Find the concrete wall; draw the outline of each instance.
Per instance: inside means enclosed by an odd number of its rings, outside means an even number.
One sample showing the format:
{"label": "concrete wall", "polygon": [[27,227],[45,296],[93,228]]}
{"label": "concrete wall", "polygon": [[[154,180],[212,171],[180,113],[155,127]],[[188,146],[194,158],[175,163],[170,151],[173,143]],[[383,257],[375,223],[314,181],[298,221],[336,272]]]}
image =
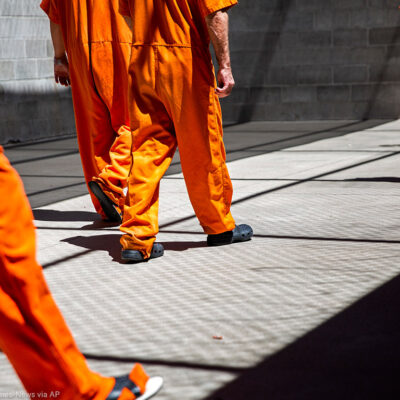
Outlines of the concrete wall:
{"label": "concrete wall", "polygon": [[392,0],[242,0],[240,6],[231,11],[231,41],[233,68],[237,85],[233,96],[223,101],[224,121],[270,120],[395,118],[400,115],[400,19],[399,1]]}
{"label": "concrete wall", "polygon": [[[223,100],[224,119],[227,123],[252,120],[282,120],[395,118],[400,115],[400,12],[397,0],[241,0],[240,5],[231,11],[231,42],[233,67],[237,85],[231,97]],[[39,139],[74,133],[74,123],[69,91],[56,86],[53,82],[52,51],[47,18],[39,7],[40,0],[0,0],[0,143]]]}
{"label": "concrete wall", "polygon": [[4,144],[23,141],[38,140],[56,136],[69,135],[73,134],[75,130],[71,100],[69,91],[57,86],[54,82],[52,57],[53,53],[49,31],[49,23],[47,17],[39,7],[40,0],[0,0],[0,143]]}

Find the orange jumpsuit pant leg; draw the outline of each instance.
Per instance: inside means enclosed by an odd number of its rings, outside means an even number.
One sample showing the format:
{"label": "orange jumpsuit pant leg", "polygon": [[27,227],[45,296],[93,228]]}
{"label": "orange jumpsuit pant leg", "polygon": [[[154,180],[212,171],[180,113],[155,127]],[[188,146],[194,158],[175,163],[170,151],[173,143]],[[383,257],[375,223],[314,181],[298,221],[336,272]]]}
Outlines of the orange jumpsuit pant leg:
{"label": "orange jumpsuit pant leg", "polygon": [[123,190],[127,185],[128,176],[132,165],[132,134],[129,127],[124,125],[117,131],[117,135],[109,151],[110,162],[100,171],[98,175],[93,177],[95,181],[101,184],[102,189],[112,201],[122,210],[125,202],[125,196]]}
{"label": "orange jumpsuit pant leg", "polygon": [[[92,44],[90,68],[87,67],[87,54],[80,48],[69,53],[73,100],[79,148],[86,184],[94,179],[101,183],[105,192],[112,201],[119,206],[124,202],[124,195],[123,190],[127,184],[127,179],[131,165],[131,143],[132,143],[127,102],[126,86],[122,87],[127,78],[114,78],[114,71],[115,65],[121,64],[120,70],[115,72],[123,76],[128,74],[124,69],[124,59],[128,57],[125,53],[129,52],[130,45],[125,43],[123,55],[117,51],[122,44],[109,42],[107,43]],[[105,216],[95,196],[90,193],[92,200],[97,212],[104,217]]]}
{"label": "orange jumpsuit pant leg", "polygon": [[62,400],[81,399],[104,400],[113,387],[115,380],[111,378],[105,378],[89,370],[83,356],[79,351],[69,330],[47,287],[42,271],[35,258],[35,235],[31,211],[20,179],[0,149],[0,230],[0,347],[12,364],[28,393],[34,393],[59,394],[58,398]]}
{"label": "orange jumpsuit pant leg", "polygon": [[216,234],[235,229],[235,222],[230,211],[233,190],[231,181],[226,164],[226,155],[223,140],[222,115],[219,100],[215,92],[215,81],[214,72],[208,52],[205,53],[196,48],[167,47],[159,46],[158,51],[160,95],[164,103],[169,105],[167,109],[172,118],[177,138],[182,170],[192,206],[203,229],[206,234]]}
{"label": "orange jumpsuit pant leg", "polygon": [[130,43],[115,41],[96,43],[91,43],[91,67],[94,85],[98,93],[108,112],[108,122],[114,132],[114,141],[109,151],[110,161],[101,170],[95,180],[102,185],[104,191],[111,199],[116,204],[121,208],[123,207],[125,198],[123,190],[127,185],[127,181],[132,162],[132,134],[130,130],[128,99],[128,70],[131,47]]}
{"label": "orange jumpsuit pant leg", "polygon": [[[125,234],[121,239],[121,243],[124,249],[136,249],[141,251],[147,259],[150,256],[155,237],[158,232],[158,219],[159,189],[160,181],[170,164],[176,149],[176,138],[171,119],[165,107],[159,98],[155,86],[156,77],[154,52],[151,46],[140,46],[132,48],[132,58],[131,67],[136,71],[131,76],[130,86],[131,90],[130,104],[131,108],[130,114],[133,137],[133,164],[128,181],[128,192],[125,205],[123,222],[120,228]],[[148,59],[150,64],[144,63],[142,59]]]}
{"label": "orange jumpsuit pant leg", "polygon": [[[204,59],[204,54],[198,54],[191,48],[148,46],[142,48],[139,46],[132,51],[131,70],[131,89],[135,94],[131,102],[131,120],[141,114],[149,115],[147,119],[143,116],[139,131],[134,136],[134,164],[129,181],[129,199],[124,210],[124,219],[121,229],[125,234],[120,240],[124,249],[129,248],[140,250],[149,258],[158,228],[158,184],[167,166],[156,159],[170,160],[172,138],[178,142],[183,173],[192,205],[205,233],[215,234],[234,229],[235,223],[230,212],[232,193],[232,186],[225,162],[225,152],[222,135],[222,121],[219,101],[215,94],[215,80],[211,64]],[[167,115],[171,126],[158,130],[157,123],[160,115]]]}

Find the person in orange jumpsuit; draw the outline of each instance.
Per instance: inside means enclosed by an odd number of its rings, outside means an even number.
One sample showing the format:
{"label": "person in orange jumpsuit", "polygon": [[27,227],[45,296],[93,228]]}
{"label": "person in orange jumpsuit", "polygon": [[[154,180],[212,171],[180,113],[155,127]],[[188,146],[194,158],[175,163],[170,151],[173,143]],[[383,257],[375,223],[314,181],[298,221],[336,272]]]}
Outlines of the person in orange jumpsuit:
{"label": "person in orange jumpsuit", "polygon": [[32,213],[19,176],[10,165],[0,145],[0,244],[0,348],[7,356],[17,373],[30,397],[55,398],[62,400],[86,400],[147,399],[158,391],[163,383],[160,377],[149,378],[140,364],[136,364],[129,375],[117,378],[100,376],[89,369],[50,293],[41,268],[35,260],[35,235]]}
{"label": "person in orange jumpsuit", "polygon": [[87,0],[42,0],[41,7],[50,18],[51,32],[55,51],[54,66],[56,82],[66,86],[71,84],[78,140],[85,179],[91,191],[92,200],[97,211],[104,219],[121,223],[120,210],[125,200],[124,191],[131,163],[131,133],[129,127],[129,117],[127,88],[128,82],[128,69],[131,45],[131,30],[118,11],[118,0],[91,1]]}
{"label": "person in orange jumpsuit", "polygon": [[[226,165],[221,113],[219,98],[229,95],[234,84],[230,63],[228,37],[228,9],[236,4],[238,0],[120,0],[120,13],[131,19],[133,40],[130,67],[130,115],[133,138],[133,153],[134,161],[128,182],[128,191],[121,230],[125,233],[121,239],[123,260],[137,262],[163,255],[163,245],[154,241],[158,230],[158,214],[159,182],[169,165],[178,144],[182,169],[191,202],[202,228],[208,236],[207,245],[221,245],[250,239],[253,234],[251,227],[245,224],[236,226],[230,211],[232,195],[232,186]],[[216,83],[209,47],[210,38],[215,50],[219,66]]]}

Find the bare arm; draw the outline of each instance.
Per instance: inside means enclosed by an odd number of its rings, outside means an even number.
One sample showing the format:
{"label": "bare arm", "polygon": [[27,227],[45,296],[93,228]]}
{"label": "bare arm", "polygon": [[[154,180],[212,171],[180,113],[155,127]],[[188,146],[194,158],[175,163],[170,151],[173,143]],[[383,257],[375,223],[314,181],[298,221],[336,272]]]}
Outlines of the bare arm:
{"label": "bare arm", "polygon": [[55,81],[60,84],[64,86],[70,86],[69,66],[62,34],[61,26],[51,21],[50,22],[50,28],[54,51],[54,71]]}
{"label": "bare arm", "polygon": [[218,86],[216,89],[217,96],[221,98],[228,96],[231,92],[235,84],[231,68],[229,46],[229,18],[228,14],[225,10],[221,10],[207,16],[206,21],[207,26],[211,41],[215,51],[219,67],[217,75]]}
{"label": "bare arm", "polygon": [[50,21],[50,28],[53,45],[55,58],[60,58],[65,55],[65,48],[62,33],[61,26],[57,24],[52,21]]}

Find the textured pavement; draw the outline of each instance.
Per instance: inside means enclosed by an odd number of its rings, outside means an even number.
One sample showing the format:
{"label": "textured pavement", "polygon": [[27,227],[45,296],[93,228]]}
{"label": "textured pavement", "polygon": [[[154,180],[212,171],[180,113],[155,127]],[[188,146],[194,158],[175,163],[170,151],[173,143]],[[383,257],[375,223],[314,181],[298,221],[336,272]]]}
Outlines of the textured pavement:
{"label": "textured pavement", "polygon": [[[306,123],[249,123],[226,128],[229,169],[234,185],[233,214],[238,223],[248,223],[253,226],[256,237],[250,242],[208,249],[200,227],[193,214],[178,165],[174,166],[161,183],[159,240],[166,248],[165,257],[136,265],[120,263],[119,228],[101,222],[94,213],[87,194],[75,197],[79,189],[84,191],[74,140],[67,140],[58,158],[56,142],[36,145],[37,153],[29,152],[29,147],[15,147],[6,151],[23,177],[33,205],[42,204],[34,210],[38,241],[38,257],[52,291],[80,347],[94,369],[104,374],[121,374],[127,372],[134,361],[141,361],[149,371],[165,378],[165,386],[156,398],[160,400],[335,399],[397,399],[400,395],[398,380],[400,348],[397,342],[400,334],[400,247],[400,121],[343,121]],[[20,391],[21,387],[4,356],[0,354],[0,393]],[[44,170],[55,178],[46,180],[47,188],[36,190]],[[52,203],[53,191],[58,201],[63,192],[66,200]],[[53,169],[47,164],[52,160],[60,163]],[[42,149],[55,157],[41,156]]]}

